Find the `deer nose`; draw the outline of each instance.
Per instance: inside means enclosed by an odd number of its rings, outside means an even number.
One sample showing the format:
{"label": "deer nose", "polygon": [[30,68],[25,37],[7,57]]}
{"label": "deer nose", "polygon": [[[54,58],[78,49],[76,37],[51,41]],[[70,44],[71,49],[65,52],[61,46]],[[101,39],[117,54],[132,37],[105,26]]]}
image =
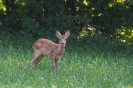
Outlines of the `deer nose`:
{"label": "deer nose", "polygon": [[63,45],[66,43],[61,43]]}

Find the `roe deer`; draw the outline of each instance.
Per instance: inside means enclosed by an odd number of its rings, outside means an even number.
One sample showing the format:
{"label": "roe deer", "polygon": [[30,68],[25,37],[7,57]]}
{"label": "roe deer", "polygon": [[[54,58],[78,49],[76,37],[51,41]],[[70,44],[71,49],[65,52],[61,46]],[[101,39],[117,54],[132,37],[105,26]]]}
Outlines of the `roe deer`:
{"label": "roe deer", "polygon": [[44,56],[49,56],[51,58],[53,67],[55,71],[57,70],[58,62],[58,61],[61,57],[63,54],[65,50],[66,39],[70,36],[70,32],[68,29],[65,34],[66,35],[61,35],[61,34],[57,29],[56,34],[56,35],[59,39],[59,44],[57,44],[53,42],[50,40],[43,38],[38,40],[34,43],[32,47],[34,50],[34,55],[32,59],[30,61],[30,65],[32,69],[32,65],[35,64],[36,64],[41,61]]}

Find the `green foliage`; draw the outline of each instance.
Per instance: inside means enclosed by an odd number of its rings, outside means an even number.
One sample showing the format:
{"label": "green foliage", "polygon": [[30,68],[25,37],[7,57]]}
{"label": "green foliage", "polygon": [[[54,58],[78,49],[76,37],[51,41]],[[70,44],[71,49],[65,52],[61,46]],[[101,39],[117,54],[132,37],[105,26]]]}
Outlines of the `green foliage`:
{"label": "green foliage", "polygon": [[[0,26],[2,31],[9,31],[9,32],[14,34],[23,33],[27,33],[31,34],[35,37],[39,36],[42,37],[42,36],[48,38],[54,38],[55,30],[59,30],[62,32],[66,31],[67,29],[71,30],[72,35],[73,33],[73,38],[77,38],[77,37],[82,30],[84,30],[84,26],[88,31],[87,27],[90,26],[95,28],[97,32],[101,32],[102,36],[103,36],[109,39],[116,38],[116,33],[117,29],[125,28],[130,30],[133,26],[133,21],[132,23],[133,15],[133,7],[132,9],[133,4],[132,1],[126,0],[125,1],[121,0],[100,0],[96,1],[92,0],[57,0],[59,1],[51,0],[50,1],[44,0],[10,0],[2,0],[0,3],[1,8],[0,15]],[[2,9],[5,8],[7,9]]]}

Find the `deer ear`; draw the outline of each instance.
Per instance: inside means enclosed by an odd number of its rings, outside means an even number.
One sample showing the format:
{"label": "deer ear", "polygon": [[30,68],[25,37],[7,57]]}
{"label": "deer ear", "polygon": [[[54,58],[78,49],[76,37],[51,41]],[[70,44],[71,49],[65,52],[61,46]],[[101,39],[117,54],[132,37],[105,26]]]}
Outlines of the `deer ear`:
{"label": "deer ear", "polygon": [[67,39],[70,35],[70,31],[68,29],[65,34],[65,38]]}
{"label": "deer ear", "polygon": [[56,31],[56,35],[59,39],[61,37],[61,33],[57,30]]}

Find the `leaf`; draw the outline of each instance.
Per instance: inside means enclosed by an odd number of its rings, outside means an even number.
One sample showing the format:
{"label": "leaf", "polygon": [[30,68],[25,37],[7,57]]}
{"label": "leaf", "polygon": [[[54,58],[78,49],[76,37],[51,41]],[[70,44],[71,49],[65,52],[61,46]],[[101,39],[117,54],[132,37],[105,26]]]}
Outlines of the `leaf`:
{"label": "leaf", "polygon": [[39,27],[39,23],[37,21],[35,24],[35,28],[38,28]]}
{"label": "leaf", "polygon": [[31,19],[31,24],[32,24],[36,21],[34,19]]}
{"label": "leaf", "polygon": [[63,11],[60,11],[60,14],[63,14]]}

